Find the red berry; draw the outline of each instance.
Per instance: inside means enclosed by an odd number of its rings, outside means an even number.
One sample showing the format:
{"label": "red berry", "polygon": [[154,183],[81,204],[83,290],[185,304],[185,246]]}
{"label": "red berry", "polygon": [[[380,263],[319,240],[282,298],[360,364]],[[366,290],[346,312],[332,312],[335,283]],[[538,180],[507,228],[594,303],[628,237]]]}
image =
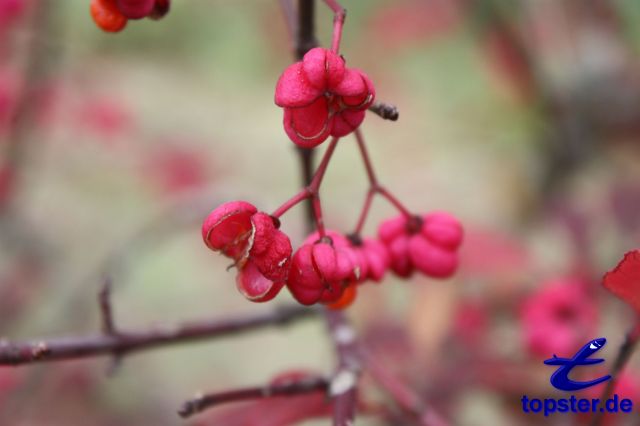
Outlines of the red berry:
{"label": "red berry", "polygon": [[116,0],[118,9],[120,10],[123,15],[130,19],[141,19],[149,15],[152,11],[155,5],[155,0]]}
{"label": "red berry", "polygon": [[151,12],[148,16],[151,19],[157,20],[162,18],[169,12],[170,8],[170,0],[156,0],[153,8]]}
{"label": "red berry", "polygon": [[115,0],[91,0],[90,7],[90,12],[93,19],[97,26],[106,32],[119,32],[127,25],[127,19],[116,6]]}

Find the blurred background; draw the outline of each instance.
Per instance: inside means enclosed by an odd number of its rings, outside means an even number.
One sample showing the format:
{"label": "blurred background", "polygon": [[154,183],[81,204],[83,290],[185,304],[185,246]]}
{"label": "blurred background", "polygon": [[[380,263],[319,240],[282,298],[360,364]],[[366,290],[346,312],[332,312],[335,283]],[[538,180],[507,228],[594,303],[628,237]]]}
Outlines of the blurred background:
{"label": "blurred background", "polygon": [[[539,425],[545,418],[522,412],[519,398],[555,396],[547,380],[552,371],[541,362],[555,351],[570,356],[588,339],[604,335],[610,342],[601,354],[611,362],[633,319],[629,309],[600,288],[601,275],[615,265],[624,252],[637,247],[640,233],[640,3],[634,0],[440,0],[342,1],[348,13],[341,50],[350,66],[364,69],[376,85],[377,99],[397,105],[401,118],[393,124],[370,113],[362,128],[380,179],[414,211],[448,210],[464,221],[466,233],[460,272],[452,280],[438,281],[417,276],[403,281],[389,274],[381,285],[364,285],[348,314],[380,363],[406,382],[455,425]],[[226,200],[245,199],[270,212],[299,189],[299,170],[294,148],[282,129],[282,110],[273,104],[275,81],[292,59],[292,46],[278,0],[176,0],[163,21],[132,21],[120,35],[102,33],[91,20],[88,0],[0,0],[0,336],[13,340],[99,332],[96,296],[106,275],[112,277],[116,323],[123,328],[141,328],[201,318],[264,311],[293,300],[285,290],[269,305],[250,304],[238,293],[227,260],[208,251],[201,241],[200,224],[208,212]],[[285,370],[333,371],[335,359],[322,319],[277,329],[128,356],[114,376],[106,377],[107,357],[0,369],[0,425],[178,425],[177,407],[196,392],[263,384]],[[341,140],[322,189],[327,226],[346,232],[354,226],[368,185],[353,137]],[[278,425],[277,413],[293,409],[291,404],[249,405],[217,408],[185,422],[194,425]],[[411,424],[392,414],[398,409],[364,374],[362,396],[370,405],[387,407],[392,413],[384,419],[365,408],[356,425]],[[302,208],[286,214],[282,225],[296,246],[304,239]],[[317,32],[322,46],[330,41],[332,14],[318,1]],[[391,207],[378,199],[365,229],[372,236],[381,220],[395,214]],[[640,404],[640,381],[633,365],[625,371],[624,391]],[[554,424],[584,424],[585,418],[558,415]],[[637,424],[637,414],[609,420],[618,424]],[[296,413],[305,424],[327,424],[328,420],[308,420]],[[541,344],[540,334],[556,338]]]}

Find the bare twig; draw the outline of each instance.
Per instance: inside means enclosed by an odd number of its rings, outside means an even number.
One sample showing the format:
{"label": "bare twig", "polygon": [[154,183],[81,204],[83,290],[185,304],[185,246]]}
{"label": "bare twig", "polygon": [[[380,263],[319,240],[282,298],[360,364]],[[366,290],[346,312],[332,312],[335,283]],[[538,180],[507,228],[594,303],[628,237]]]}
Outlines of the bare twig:
{"label": "bare twig", "polygon": [[395,105],[389,104],[382,102],[375,102],[369,107],[369,111],[373,112],[382,118],[386,120],[397,121],[399,117],[399,111]]}
{"label": "bare twig", "polygon": [[[356,387],[360,368],[356,346],[355,332],[342,312],[337,311],[325,310],[325,316],[338,356],[338,370],[331,382],[329,392],[334,402],[334,425],[339,426],[351,425],[355,417],[356,405]],[[298,7],[298,24],[296,34],[296,59],[301,59],[306,52],[317,45],[315,36],[314,17],[315,0],[299,0]],[[302,171],[303,186],[310,185],[313,176],[314,150],[299,148],[298,152]],[[309,203],[306,217],[307,231],[312,232],[314,225],[313,203]]]}
{"label": "bare twig", "polygon": [[330,337],[334,344],[338,359],[338,369],[331,381],[329,392],[334,404],[334,411],[333,420],[335,426],[350,426],[354,423],[357,403],[357,384],[361,368],[360,356],[357,344],[356,333],[342,311],[326,310],[325,315],[329,330]]}
{"label": "bare twig", "polygon": [[[611,377],[601,395],[600,400],[603,404],[610,397],[614,390],[620,374],[628,362],[640,340],[640,323],[639,318],[636,318],[636,323],[633,329],[627,334],[623,343],[620,348],[610,373]],[[591,426],[597,426],[601,424],[604,415],[604,411],[597,411],[594,415],[591,422]]]}
{"label": "bare twig", "polygon": [[19,365],[40,362],[75,359],[105,355],[123,355],[144,350],[181,343],[224,337],[275,325],[279,326],[286,325],[294,321],[315,315],[317,311],[304,307],[281,307],[272,312],[232,318],[222,318],[186,323],[178,326],[139,331],[120,331],[116,334],[106,334],[47,339],[23,342],[0,341],[0,365]]}
{"label": "bare twig", "polygon": [[217,405],[230,402],[234,402],[280,396],[290,396],[310,393],[324,391],[328,388],[328,383],[327,379],[320,377],[309,377],[297,380],[286,383],[272,384],[263,386],[239,389],[206,394],[197,396],[193,399],[186,401],[178,411],[180,416],[185,418]]}
{"label": "bare twig", "polygon": [[106,278],[104,282],[103,286],[99,293],[98,297],[102,323],[102,330],[104,334],[109,335],[113,335],[117,334],[116,332],[110,298],[111,294],[112,283],[111,278]]}
{"label": "bare twig", "polygon": [[367,371],[371,376],[380,386],[385,391],[390,395],[400,408],[415,420],[420,426],[444,426],[448,424],[439,414],[434,411],[432,407],[427,407],[426,403],[411,389],[380,364],[368,351],[361,350],[360,354]]}

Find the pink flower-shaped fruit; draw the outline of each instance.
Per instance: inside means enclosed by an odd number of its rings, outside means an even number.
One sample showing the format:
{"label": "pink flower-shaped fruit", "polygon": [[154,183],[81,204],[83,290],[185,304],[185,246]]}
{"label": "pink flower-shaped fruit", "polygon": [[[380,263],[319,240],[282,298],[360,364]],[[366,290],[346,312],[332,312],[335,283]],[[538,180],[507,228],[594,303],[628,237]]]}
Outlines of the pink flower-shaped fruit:
{"label": "pink flower-shaped fruit", "polygon": [[379,228],[379,238],[389,251],[391,269],[399,276],[408,277],[416,269],[431,277],[440,278],[446,278],[452,275],[458,267],[458,249],[463,239],[463,228],[457,219],[448,213],[436,212],[417,217],[408,218],[404,216],[396,217],[383,222]]}
{"label": "pink flower-shaped fruit", "polygon": [[366,110],[374,100],[375,90],[371,81],[361,70],[347,68],[342,57],[325,48],[314,48],[309,51],[300,62],[293,64],[286,69],[278,81],[275,94],[275,103],[284,109],[284,123],[285,131],[293,142],[302,147],[311,148],[323,142],[328,136],[341,137],[353,132],[363,122]]}
{"label": "pink flower-shaped fruit", "polygon": [[284,281],[273,281],[268,279],[261,273],[256,265],[250,260],[239,270],[236,279],[236,284],[238,289],[243,296],[249,300],[255,302],[265,302],[271,300],[277,295],[284,285]]}
{"label": "pink flower-shaped fruit", "polygon": [[640,250],[635,250],[626,253],[624,257],[614,269],[605,274],[603,281],[603,286],[632,307],[636,312],[640,313]]}
{"label": "pink flower-shaped fruit", "polygon": [[152,11],[155,5],[155,0],[117,0],[117,6],[121,13],[129,19],[141,19],[149,15]]}
{"label": "pink flower-shaped fruit", "polygon": [[325,241],[321,241],[314,244],[304,244],[297,250],[292,259],[287,285],[294,298],[300,303],[306,305],[311,305],[318,302],[327,303],[335,302],[340,299],[347,283],[354,272],[354,267],[349,257],[345,255],[345,251],[340,250],[330,243]]}
{"label": "pink flower-shaped fruit", "polygon": [[211,249],[215,251],[219,251],[226,256],[238,261],[247,251],[247,247],[252,230],[251,217],[257,212],[257,208],[251,204],[243,201],[233,201],[224,204],[213,210],[205,220],[202,227],[202,235],[206,245]]}
{"label": "pink flower-shaped fruit", "polygon": [[264,301],[269,300],[277,294],[283,286],[289,273],[292,250],[290,241],[286,234],[277,229],[271,216],[256,209],[253,205],[242,201],[234,201],[222,205],[214,210],[203,223],[202,232],[203,238],[208,247],[215,251],[220,251],[225,255],[233,259],[238,270],[237,283],[238,288],[245,297],[252,301]]}
{"label": "pink flower-shaped fruit", "polygon": [[548,357],[554,353],[560,356],[572,355],[594,331],[594,326],[597,322],[597,310],[594,302],[584,290],[584,285],[581,281],[570,278],[564,278],[550,281],[542,284],[541,288],[529,297],[523,305],[520,316],[522,324],[525,343],[530,351],[541,357]]}

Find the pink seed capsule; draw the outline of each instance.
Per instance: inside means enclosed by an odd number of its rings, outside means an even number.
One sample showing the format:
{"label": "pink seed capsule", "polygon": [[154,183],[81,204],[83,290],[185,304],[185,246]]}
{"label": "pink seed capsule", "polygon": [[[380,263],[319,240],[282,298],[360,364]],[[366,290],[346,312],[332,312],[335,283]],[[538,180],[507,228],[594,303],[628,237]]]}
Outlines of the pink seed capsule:
{"label": "pink seed capsule", "polygon": [[123,15],[130,19],[141,19],[149,15],[152,11],[155,5],[155,0],[117,0],[117,6]]}

